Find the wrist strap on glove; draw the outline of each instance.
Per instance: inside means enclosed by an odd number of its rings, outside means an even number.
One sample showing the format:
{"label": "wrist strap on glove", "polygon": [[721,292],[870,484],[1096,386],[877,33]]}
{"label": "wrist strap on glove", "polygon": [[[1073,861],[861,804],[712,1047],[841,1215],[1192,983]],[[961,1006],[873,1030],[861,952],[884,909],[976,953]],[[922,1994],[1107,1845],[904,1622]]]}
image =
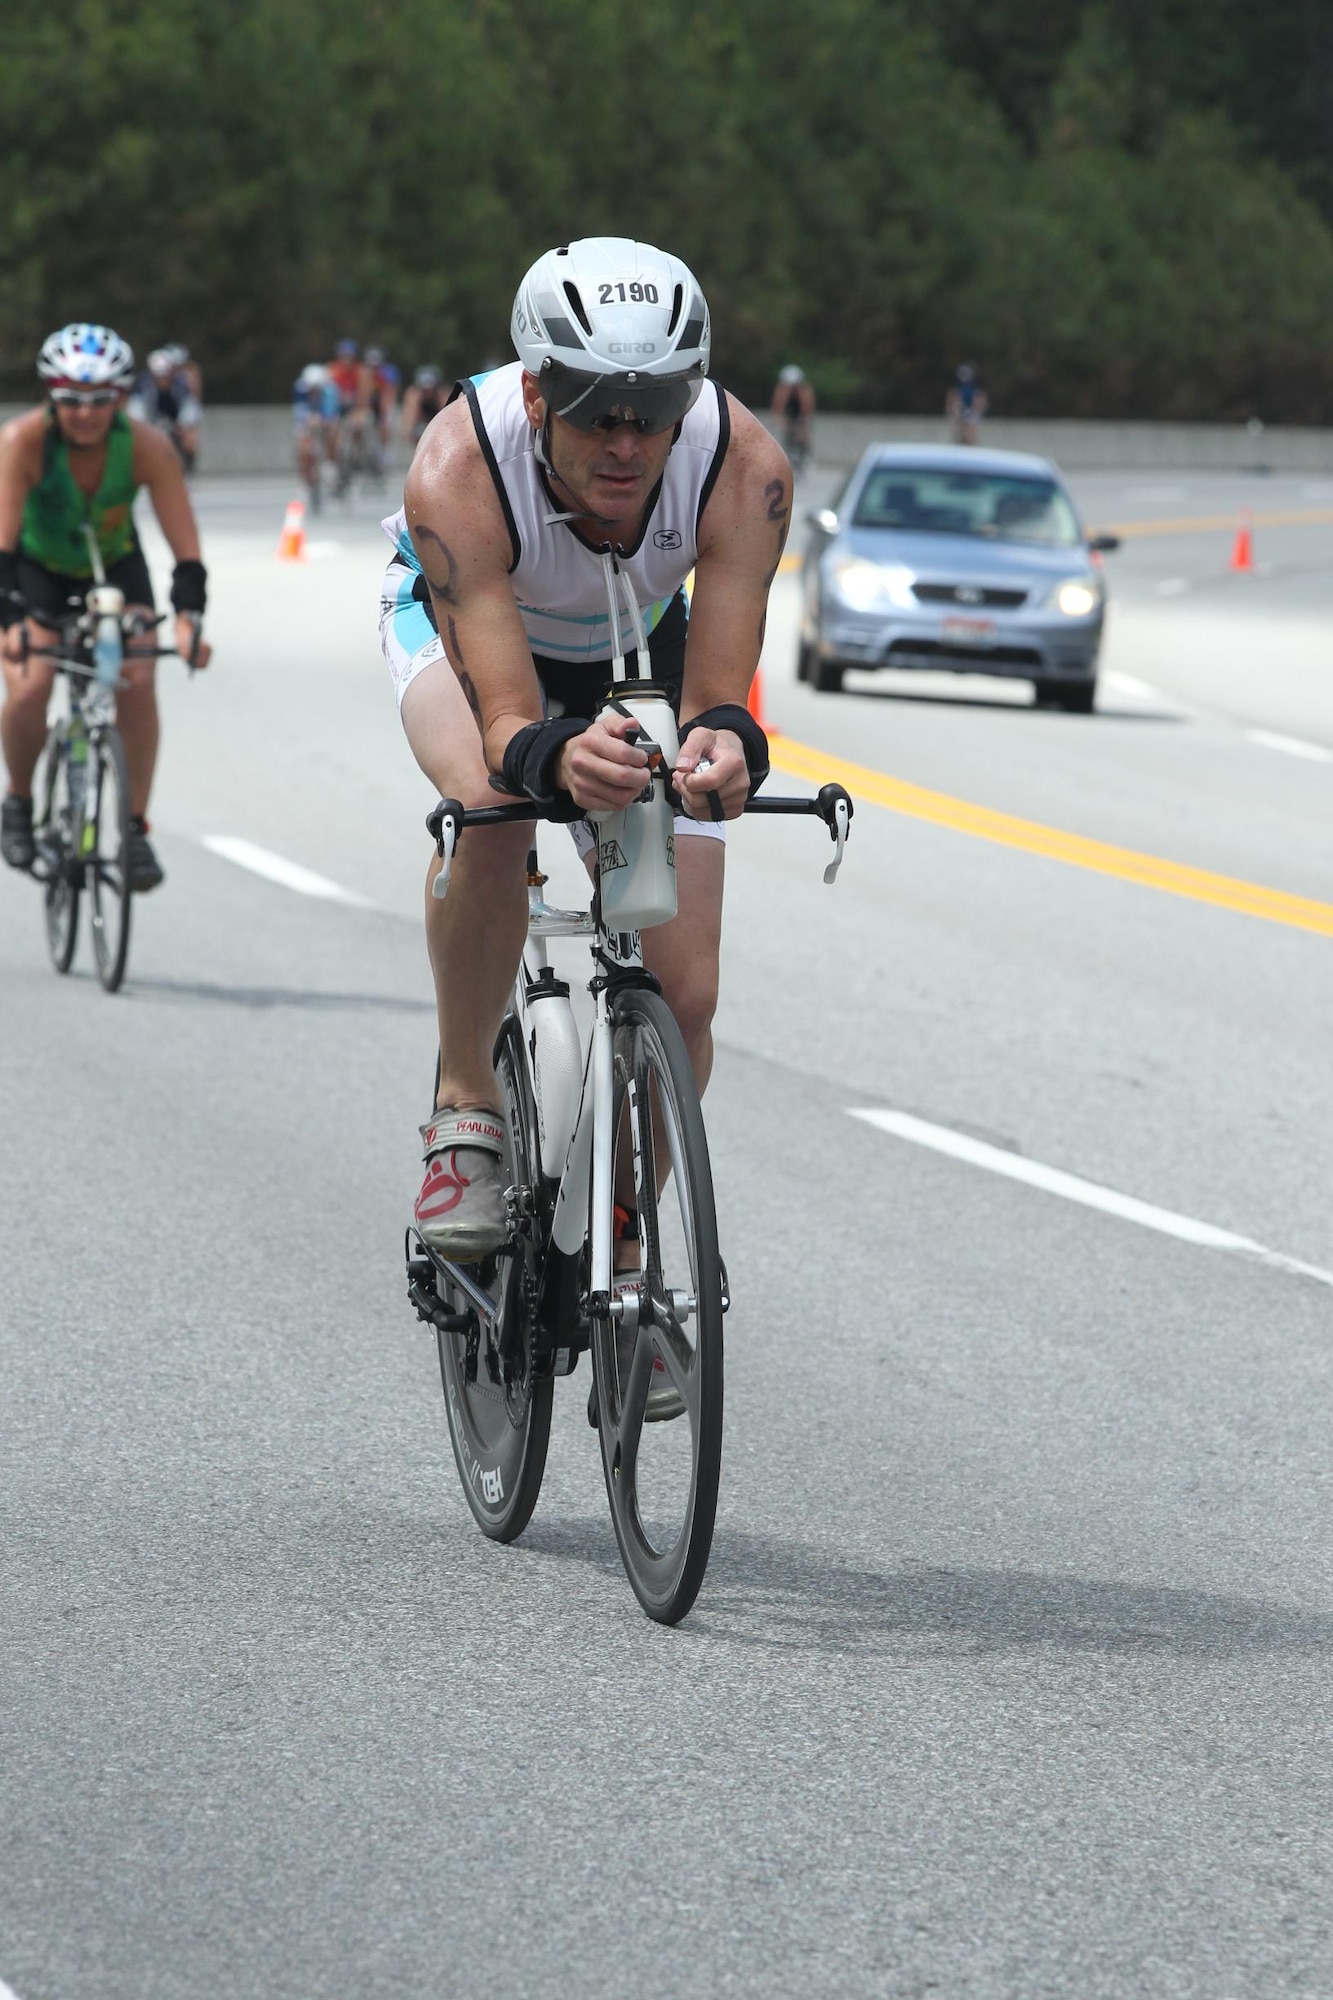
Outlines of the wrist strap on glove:
{"label": "wrist strap on glove", "polygon": [[206,568],[199,559],[185,559],[176,563],[173,574],[170,596],[173,609],[179,613],[193,612],[202,614],[206,607]]}
{"label": "wrist strap on glove", "polygon": [[683,745],[690,732],[697,728],[730,731],[740,738],[750,778],[750,796],[754,795],[770,773],[768,738],[763,729],[745,707],[739,704],[723,703],[701,712],[679,727],[679,741]]}
{"label": "wrist strap on glove", "polygon": [[526,796],[543,806],[568,804],[567,818],[580,818],[583,812],[555,784],[555,767],[564,745],[589,727],[587,720],[575,717],[561,717],[525,726],[513,736],[506,747],[499,776],[490,780],[494,787],[512,795]]}

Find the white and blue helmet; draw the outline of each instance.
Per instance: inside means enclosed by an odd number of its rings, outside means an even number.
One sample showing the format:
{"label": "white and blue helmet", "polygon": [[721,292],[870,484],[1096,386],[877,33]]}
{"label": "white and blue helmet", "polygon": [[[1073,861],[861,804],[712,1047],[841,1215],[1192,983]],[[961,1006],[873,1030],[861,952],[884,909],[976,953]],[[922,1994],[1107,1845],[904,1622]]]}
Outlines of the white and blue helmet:
{"label": "white and blue helmet", "polygon": [[76,322],[68,325],[48,337],[41,350],[37,365],[39,375],[52,386],[129,388],[135,379],[134,354],[128,343],[112,329],[100,324]]}
{"label": "white and blue helmet", "polygon": [[511,318],[512,342],[525,369],[538,378],[547,408],[585,430],[613,421],[632,421],[644,429],[665,429],[682,419],[696,399],[709,368],[711,329],[707,304],[697,280],[683,261],[653,246],[618,237],[592,237],[547,252],[534,263],[517,290]]}

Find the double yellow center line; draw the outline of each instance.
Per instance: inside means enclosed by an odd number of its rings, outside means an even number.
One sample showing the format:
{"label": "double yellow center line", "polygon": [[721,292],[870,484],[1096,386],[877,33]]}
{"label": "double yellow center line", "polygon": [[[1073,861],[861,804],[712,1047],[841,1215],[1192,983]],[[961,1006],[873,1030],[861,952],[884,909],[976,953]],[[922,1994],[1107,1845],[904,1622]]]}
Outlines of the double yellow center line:
{"label": "double yellow center line", "polygon": [[840,782],[855,799],[1000,845],[1210,905],[1323,936],[1333,937],[1333,905],[1080,836],[943,794],[830,755],[777,734],[769,742],[774,767],[815,784]]}

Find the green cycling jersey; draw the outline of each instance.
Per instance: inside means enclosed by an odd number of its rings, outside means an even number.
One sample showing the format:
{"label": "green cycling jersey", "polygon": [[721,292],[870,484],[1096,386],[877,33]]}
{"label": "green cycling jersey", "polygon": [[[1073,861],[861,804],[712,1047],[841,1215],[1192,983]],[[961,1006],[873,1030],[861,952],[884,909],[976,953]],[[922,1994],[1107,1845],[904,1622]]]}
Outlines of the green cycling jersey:
{"label": "green cycling jersey", "polygon": [[53,417],[48,415],[43,440],[43,464],[41,478],[28,494],[23,515],[19,548],[30,560],[55,573],[83,580],[93,574],[84,524],[92,526],[104,565],[114,563],[129,555],[137,544],[131,508],[138,489],[133,478],[133,435],[129,419],[118,410],[107,438],[105,467],[97,492],[90,496],[79,487],[70,470],[68,450]]}

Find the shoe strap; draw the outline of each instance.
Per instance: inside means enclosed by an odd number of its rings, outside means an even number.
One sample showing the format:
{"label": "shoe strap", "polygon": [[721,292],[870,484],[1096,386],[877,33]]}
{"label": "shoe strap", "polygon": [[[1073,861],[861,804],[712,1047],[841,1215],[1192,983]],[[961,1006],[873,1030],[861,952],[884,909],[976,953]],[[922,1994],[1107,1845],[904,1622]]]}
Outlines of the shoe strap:
{"label": "shoe strap", "polygon": [[490,1152],[501,1158],[504,1148],[504,1129],[497,1113],[485,1110],[463,1110],[447,1107],[436,1112],[430,1120],[420,1128],[424,1149],[423,1158],[428,1160],[436,1154],[460,1148],[473,1148]]}

